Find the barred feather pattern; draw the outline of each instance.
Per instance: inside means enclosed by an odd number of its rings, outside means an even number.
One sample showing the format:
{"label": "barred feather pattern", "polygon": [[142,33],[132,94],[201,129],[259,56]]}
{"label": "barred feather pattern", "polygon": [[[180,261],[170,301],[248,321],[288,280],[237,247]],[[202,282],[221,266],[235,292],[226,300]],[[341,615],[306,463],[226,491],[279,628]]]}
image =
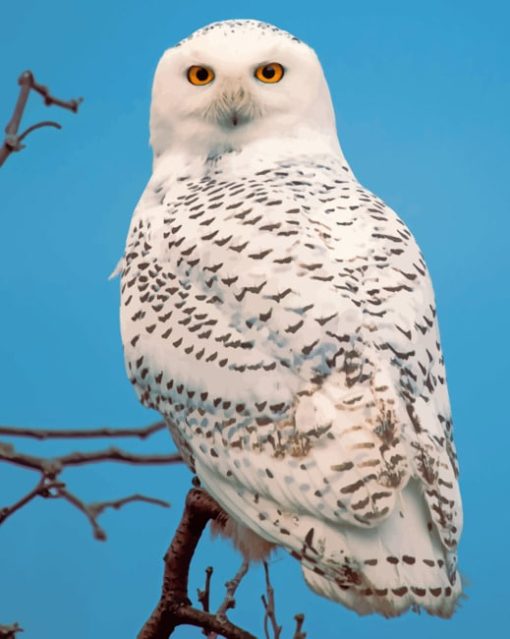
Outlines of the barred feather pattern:
{"label": "barred feather pattern", "polygon": [[451,417],[433,293],[425,262],[408,228],[389,207],[359,184],[347,166],[334,156],[283,158],[252,157],[245,165],[234,153],[170,171],[162,164],[152,177],[132,219],[122,269],[121,324],[128,374],[143,404],[160,412],[166,419],[176,443],[191,468],[234,521],[249,528],[267,542],[286,548],[302,565],[306,581],[315,591],[363,614],[376,612],[390,617],[419,607],[439,616],[449,617],[462,590],[455,555],[463,522]]}

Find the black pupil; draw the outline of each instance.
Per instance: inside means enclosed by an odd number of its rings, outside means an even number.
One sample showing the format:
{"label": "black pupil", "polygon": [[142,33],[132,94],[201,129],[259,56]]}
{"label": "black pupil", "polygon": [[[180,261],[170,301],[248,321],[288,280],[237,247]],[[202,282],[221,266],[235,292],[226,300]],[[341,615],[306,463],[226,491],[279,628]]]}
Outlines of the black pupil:
{"label": "black pupil", "polygon": [[209,75],[209,71],[205,68],[201,68],[197,70],[196,75],[197,79],[202,82],[206,81],[208,79]]}
{"label": "black pupil", "polygon": [[263,76],[267,79],[272,79],[275,75],[276,72],[273,66],[265,66],[263,70]]}

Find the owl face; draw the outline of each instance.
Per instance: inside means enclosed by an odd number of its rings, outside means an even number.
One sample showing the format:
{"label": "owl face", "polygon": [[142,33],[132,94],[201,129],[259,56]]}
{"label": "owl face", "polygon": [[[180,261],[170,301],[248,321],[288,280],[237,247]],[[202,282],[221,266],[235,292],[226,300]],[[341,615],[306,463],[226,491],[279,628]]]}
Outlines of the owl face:
{"label": "owl face", "polygon": [[155,76],[151,114],[151,140],[156,154],[180,147],[200,153],[209,153],[217,147],[236,148],[256,139],[286,136],[309,130],[334,132],[334,119],[328,90],[319,61],[313,50],[287,33],[269,25],[253,21],[228,21],[207,26],[164,54],[158,66]]}

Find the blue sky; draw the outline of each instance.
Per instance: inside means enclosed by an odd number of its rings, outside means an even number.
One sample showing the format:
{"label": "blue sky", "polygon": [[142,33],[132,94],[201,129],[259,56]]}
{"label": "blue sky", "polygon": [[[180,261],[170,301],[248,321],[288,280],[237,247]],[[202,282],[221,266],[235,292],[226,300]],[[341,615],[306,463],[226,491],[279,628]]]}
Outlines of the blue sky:
{"label": "blue sky", "polygon": [[[226,18],[251,17],[275,23],[313,45],[321,58],[332,92],[343,150],[360,181],[394,207],[417,235],[434,279],[460,455],[466,521],[460,556],[469,594],[455,618],[447,622],[413,614],[394,621],[359,617],[310,593],[303,584],[297,564],[282,554],[272,563],[278,611],[289,638],[293,613],[303,610],[310,639],[347,636],[388,638],[471,637],[496,634],[507,624],[508,570],[507,450],[510,440],[504,397],[508,396],[508,311],[510,307],[508,245],[510,226],[508,187],[510,89],[509,4],[503,1],[315,1],[309,6],[288,1],[195,2],[34,0],[3,7],[0,46],[0,124],[7,123],[17,93],[16,78],[27,67],[59,97],[85,96],[80,115],[45,108],[32,96],[24,124],[52,117],[64,124],[63,131],[41,130],[28,139],[28,149],[10,158],[0,172],[0,423],[47,427],[144,425],[155,417],[139,406],[124,373],[118,326],[118,283],[106,280],[121,255],[131,212],[151,171],[147,123],[152,73],[162,51],[205,23]],[[138,504],[103,517],[110,539],[105,545],[93,540],[85,520],[63,503],[38,501],[0,528],[0,623],[17,619],[26,629],[23,639],[99,639],[133,637],[158,599],[163,554],[180,513],[190,474],[183,468],[124,468],[110,464],[68,472],[69,485],[84,498],[96,501],[140,491],[172,501],[170,511]],[[204,568],[211,562],[217,569],[215,593],[236,568],[238,559],[224,542],[203,541],[193,567],[193,587],[201,585]],[[262,576],[256,569],[241,590],[234,619],[260,635]],[[0,465],[0,506],[29,489],[35,477]],[[134,448],[138,450],[172,450],[165,433]],[[49,454],[67,449],[64,444],[25,444],[25,450]],[[184,628],[175,637],[200,637],[200,633]]]}

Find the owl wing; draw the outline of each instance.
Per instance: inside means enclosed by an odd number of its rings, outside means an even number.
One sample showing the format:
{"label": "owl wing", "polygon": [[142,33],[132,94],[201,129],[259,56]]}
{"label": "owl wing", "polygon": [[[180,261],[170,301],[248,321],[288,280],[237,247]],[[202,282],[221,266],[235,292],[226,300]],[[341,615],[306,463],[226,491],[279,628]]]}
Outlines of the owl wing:
{"label": "owl wing", "polygon": [[435,320],[429,318],[434,299],[426,271],[410,233],[384,204],[352,182],[348,196],[356,205],[343,202],[331,216],[283,192],[243,199],[240,184],[218,185],[212,181],[199,191],[208,195],[206,206],[192,188],[155,195],[157,188],[143,202],[144,216],[134,217],[123,280],[123,329],[128,367],[143,402],[169,414],[191,454],[237,489],[268,496],[289,512],[302,511],[333,521],[344,520],[359,526],[371,526],[387,517],[411,473],[421,480],[435,522],[451,545],[459,534],[458,493],[453,471],[449,411]]}

